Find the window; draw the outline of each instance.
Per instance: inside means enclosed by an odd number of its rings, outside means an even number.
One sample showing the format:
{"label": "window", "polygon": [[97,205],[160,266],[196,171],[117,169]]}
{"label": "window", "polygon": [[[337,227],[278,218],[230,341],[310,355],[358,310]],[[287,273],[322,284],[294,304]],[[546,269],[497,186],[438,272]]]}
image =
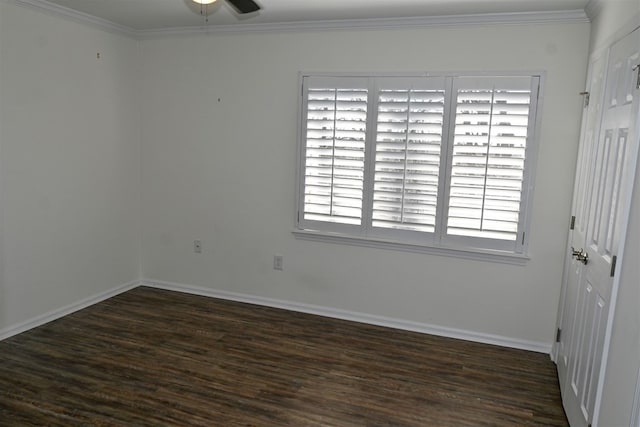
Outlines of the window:
{"label": "window", "polygon": [[449,76],[415,77],[376,76],[370,77],[321,75],[302,77],[302,93],[298,229],[355,238],[452,249],[493,250],[522,254],[526,245],[526,227],[533,153],[539,76]]}

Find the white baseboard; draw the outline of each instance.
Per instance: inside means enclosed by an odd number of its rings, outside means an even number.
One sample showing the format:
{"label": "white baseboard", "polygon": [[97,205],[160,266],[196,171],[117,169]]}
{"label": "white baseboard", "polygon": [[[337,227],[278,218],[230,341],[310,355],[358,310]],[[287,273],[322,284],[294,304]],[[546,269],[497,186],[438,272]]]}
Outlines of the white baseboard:
{"label": "white baseboard", "polygon": [[47,323],[90,306],[139,286],[145,286],[209,297],[283,309],[351,321],[440,336],[549,354],[551,350],[551,344],[540,342],[521,340],[501,336],[445,327],[418,322],[338,309],[334,308],[231,292],[190,285],[169,282],[150,279],[145,279],[141,281],[136,280],[116,287],[96,295],[9,327],[0,330],[0,341]]}
{"label": "white baseboard", "polygon": [[515,339],[507,337],[464,330],[368,314],[315,305],[237,293],[195,286],[150,279],[143,279],[140,284],[149,287],[198,295],[283,309],[334,318],[381,326],[410,331],[500,346],[550,354],[551,350],[551,343],[538,342]]}
{"label": "white baseboard", "polygon": [[138,287],[140,283],[139,279],[131,282],[117,286],[111,289],[101,293],[81,300],[71,304],[17,324],[0,330],[0,341],[34,328],[43,325],[52,321],[70,314],[132,289]]}

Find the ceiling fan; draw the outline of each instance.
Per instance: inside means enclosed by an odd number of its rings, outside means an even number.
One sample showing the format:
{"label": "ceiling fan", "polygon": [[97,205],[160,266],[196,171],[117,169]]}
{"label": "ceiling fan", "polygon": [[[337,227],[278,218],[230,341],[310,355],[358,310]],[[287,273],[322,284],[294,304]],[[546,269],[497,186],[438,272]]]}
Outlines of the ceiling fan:
{"label": "ceiling fan", "polygon": [[[251,13],[260,10],[260,6],[252,0],[227,0],[237,11],[238,13],[243,14]],[[194,2],[205,6],[209,5],[213,3],[218,0],[193,0]]]}

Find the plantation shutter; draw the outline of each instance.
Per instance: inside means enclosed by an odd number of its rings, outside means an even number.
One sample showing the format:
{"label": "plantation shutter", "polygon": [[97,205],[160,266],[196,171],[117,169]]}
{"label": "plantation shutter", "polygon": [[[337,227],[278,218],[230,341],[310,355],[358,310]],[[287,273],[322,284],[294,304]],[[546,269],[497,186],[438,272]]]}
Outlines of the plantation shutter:
{"label": "plantation shutter", "polygon": [[307,77],[302,91],[305,97],[304,124],[304,196],[303,217],[304,221],[314,221],[353,225],[360,225],[362,221],[362,214],[366,129],[368,96],[367,79],[357,78]]}
{"label": "plantation shutter", "polygon": [[433,233],[435,229],[439,179],[439,172],[445,108],[445,79],[435,77],[415,79],[389,78],[380,79],[377,90],[377,104],[372,219],[372,227]]}
{"label": "plantation shutter", "polygon": [[529,77],[496,77],[492,78],[457,78],[454,86],[455,118],[454,124],[447,220],[447,235],[463,236],[515,242],[522,227],[521,209],[527,145],[533,126],[538,79]]}
{"label": "plantation shutter", "polygon": [[526,252],[534,157],[536,151],[534,134],[541,75],[500,76],[422,75],[339,76],[326,74],[302,76],[297,213],[296,225],[306,238],[315,234],[336,242],[352,238],[370,242],[387,242],[449,249],[503,251],[517,254]]}

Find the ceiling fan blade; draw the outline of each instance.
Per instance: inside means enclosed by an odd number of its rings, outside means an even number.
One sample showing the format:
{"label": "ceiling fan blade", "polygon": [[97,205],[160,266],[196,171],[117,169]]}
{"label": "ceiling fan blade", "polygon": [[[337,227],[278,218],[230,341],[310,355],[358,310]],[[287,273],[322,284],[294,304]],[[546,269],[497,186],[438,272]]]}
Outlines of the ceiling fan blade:
{"label": "ceiling fan blade", "polygon": [[252,0],[227,0],[239,13],[244,14],[254,12],[260,10],[260,6]]}

